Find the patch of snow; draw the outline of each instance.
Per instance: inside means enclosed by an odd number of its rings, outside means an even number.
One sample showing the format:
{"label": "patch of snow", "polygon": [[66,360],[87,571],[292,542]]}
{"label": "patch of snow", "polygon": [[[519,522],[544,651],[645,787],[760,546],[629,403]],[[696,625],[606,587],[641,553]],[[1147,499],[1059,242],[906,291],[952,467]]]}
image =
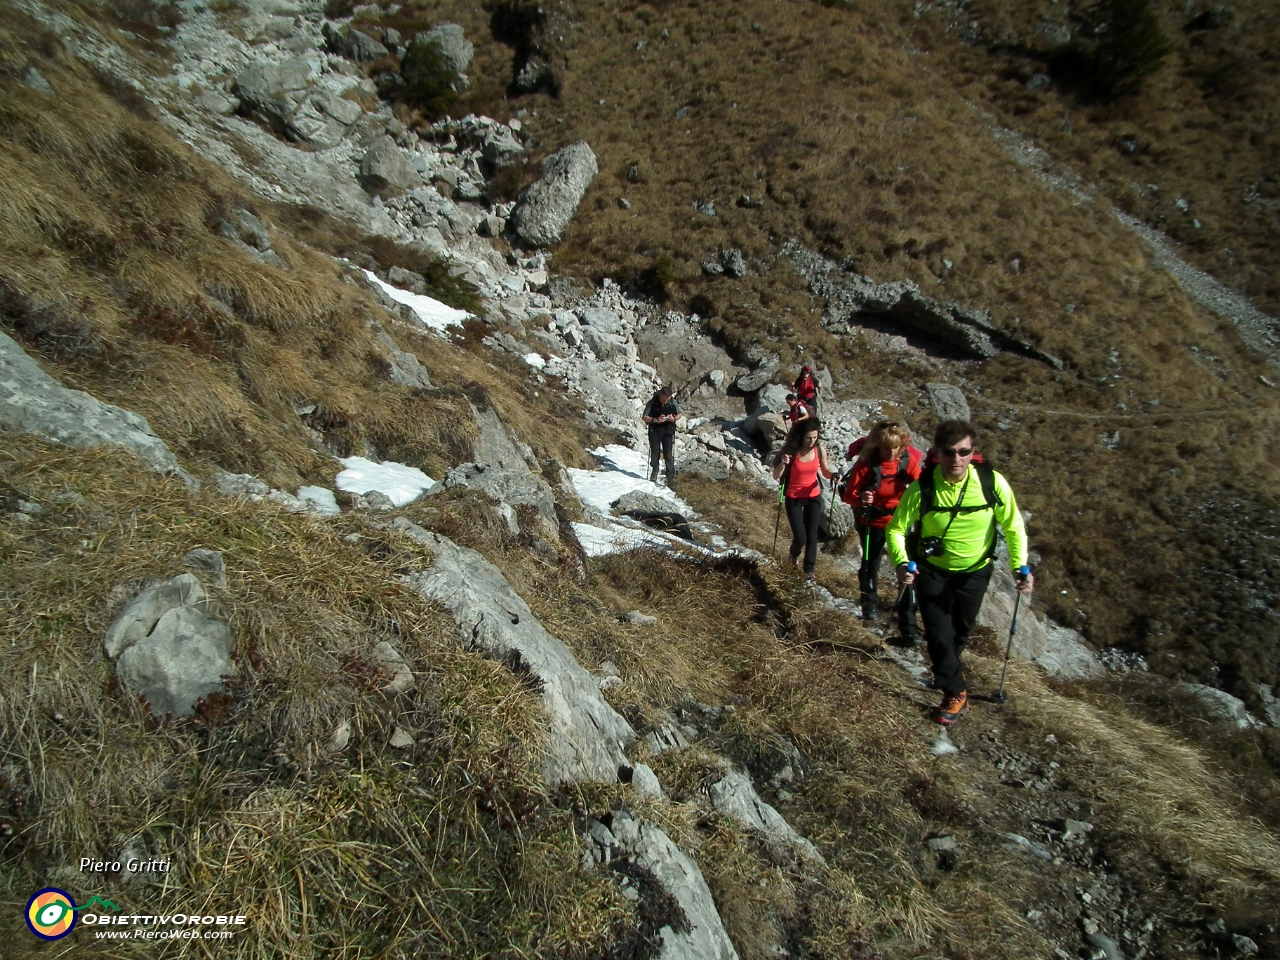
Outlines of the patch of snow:
{"label": "patch of snow", "polygon": [[529,365],[537,369],[541,369],[545,367],[547,362],[541,355],[535,352],[532,352],[524,356],[524,361]]}
{"label": "patch of snow", "polygon": [[329,489],[313,485],[300,487],[297,492],[298,498],[311,504],[318,512],[326,516],[336,516],[341,512],[333,492]]}
{"label": "patch of snow", "polygon": [[573,529],[588,559],[623,552],[643,547],[670,547],[670,540],[654,532],[626,527],[612,523],[609,529],[584,523],[573,522]]}
{"label": "patch of snow", "polygon": [[695,511],[666,487],[647,481],[648,461],[646,455],[627,447],[614,444],[588,451],[601,460],[602,470],[595,471],[570,468],[568,472],[576,492],[583,503],[606,515],[610,513],[612,503],[628,492],[639,491],[671,501],[672,511],[687,517],[695,516]]}
{"label": "patch of snow", "polygon": [[469,312],[453,308],[432,298],[400,289],[391,285],[380,279],[377,275],[367,269],[363,271],[369,281],[376,284],[395,301],[409,306],[424,325],[440,333],[444,333],[449,326],[460,326],[463,321],[472,316]]}
{"label": "patch of snow", "polygon": [[418,469],[395,462],[376,463],[362,457],[349,457],[339,461],[345,468],[334,481],[337,489],[362,495],[374,489],[388,496],[398,508],[417,499],[437,482]]}

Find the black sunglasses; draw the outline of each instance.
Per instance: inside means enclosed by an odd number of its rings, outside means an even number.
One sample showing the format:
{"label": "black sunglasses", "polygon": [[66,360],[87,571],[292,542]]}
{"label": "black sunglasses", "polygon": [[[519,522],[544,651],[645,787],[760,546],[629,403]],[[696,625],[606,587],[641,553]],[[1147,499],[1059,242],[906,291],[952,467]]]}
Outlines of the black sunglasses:
{"label": "black sunglasses", "polygon": [[950,457],[967,457],[973,453],[973,447],[963,449],[949,448],[940,448],[940,454]]}

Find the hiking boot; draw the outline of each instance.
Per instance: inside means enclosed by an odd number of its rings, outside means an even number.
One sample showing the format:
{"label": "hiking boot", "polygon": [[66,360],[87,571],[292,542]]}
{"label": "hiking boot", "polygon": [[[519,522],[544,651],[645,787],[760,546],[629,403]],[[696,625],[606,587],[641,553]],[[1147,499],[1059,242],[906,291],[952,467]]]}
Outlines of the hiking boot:
{"label": "hiking boot", "polygon": [[862,609],[861,618],[865,621],[874,622],[877,614],[876,605],[876,598],[874,594],[868,594],[864,593],[861,598],[861,605]]}
{"label": "hiking boot", "polygon": [[942,703],[935,711],[935,721],[945,726],[953,725],[963,716],[969,712],[969,707],[967,701],[967,693],[963,691],[957,694],[945,696]]}
{"label": "hiking boot", "polygon": [[675,474],[673,470],[666,473],[666,484],[667,488],[674,490],[675,484]]}
{"label": "hiking boot", "polygon": [[804,579],[809,582],[813,582],[816,581],[816,576],[814,572],[809,572],[804,575]]}
{"label": "hiking boot", "polygon": [[659,475],[659,471],[656,467],[651,470],[649,481],[654,484],[657,484]]}

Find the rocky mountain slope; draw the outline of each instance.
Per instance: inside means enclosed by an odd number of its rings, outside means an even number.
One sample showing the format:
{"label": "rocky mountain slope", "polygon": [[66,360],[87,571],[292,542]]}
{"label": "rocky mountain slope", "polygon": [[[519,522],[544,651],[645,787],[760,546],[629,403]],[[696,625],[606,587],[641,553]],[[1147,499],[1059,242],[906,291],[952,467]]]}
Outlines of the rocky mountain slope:
{"label": "rocky mountain slope", "polygon": [[[1279,742],[1268,424],[1274,422],[1274,324],[1260,307],[1203,273],[1109,193],[937,79],[973,67],[976,47],[950,49],[955,4],[865,10],[855,4],[377,5],[23,2],[6,4],[0,42],[6,243],[0,255],[0,596],[8,645],[0,648],[0,924],[20,956],[45,948],[28,897],[46,887],[85,906],[63,944],[70,956],[177,955],[191,933],[203,955],[761,957],[1276,955]],[[827,443],[840,448],[882,416],[904,417],[920,433],[948,415],[973,415],[1032,518],[1043,589],[1020,621],[1007,705],[985,696],[949,736],[926,718],[935,698],[921,654],[852,615],[857,558],[842,505],[829,509],[816,588],[770,561],[774,503],[767,467],[794,362],[815,359],[824,384]],[[686,414],[674,492],[646,481],[638,409],[661,381],[674,383]],[[975,691],[997,686],[1014,594],[1007,575],[996,581],[967,665]]]}

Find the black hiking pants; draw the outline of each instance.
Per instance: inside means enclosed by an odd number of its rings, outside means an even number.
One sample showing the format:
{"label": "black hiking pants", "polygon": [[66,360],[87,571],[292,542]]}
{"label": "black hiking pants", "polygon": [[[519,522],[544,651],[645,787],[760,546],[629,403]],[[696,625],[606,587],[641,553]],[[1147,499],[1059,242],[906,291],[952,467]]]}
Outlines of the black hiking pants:
{"label": "black hiking pants", "polygon": [[651,475],[659,470],[660,458],[665,457],[667,478],[672,478],[675,474],[675,469],[673,448],[675,435],[675,429],[664,424],[661,428],[655,429],[651,428],[649,434]]}
{"label": "black hiking pants", "polygon": [[[864,553],[862,563],[859,569],[859,581],[862,594],[876,603],[878,597],[878,575],[886,543],[886,528],[870,527],[869,536],[867,527],[860,518],[855,521],[855,530]],[[908,590],[902,596],[901,606],[896,610],[900,634],[906,639],[918,636],[915,614],[916,610],[915,590]]]}
{"label": "black hiking pants", "polygon": [[973,629],[993,571],[992,562],[973,572],[948,572],[932,566],[927,560],[921,563],[915,580],[916,594],[924,626],[925,639],[932,664],[935,686],[949,696],[966,691],[966,686],[960,664],[960,657]]}
{"label": "black hiking pants", "polygon": [[822,516],[821,495],[810,498],[798,498],[786,497],[785,507],[793,538],[790,550],[790,560],[794,564],[803,550],[804,553],[804,570],[806,574],[814,572],[818,547],[818,532]]}

